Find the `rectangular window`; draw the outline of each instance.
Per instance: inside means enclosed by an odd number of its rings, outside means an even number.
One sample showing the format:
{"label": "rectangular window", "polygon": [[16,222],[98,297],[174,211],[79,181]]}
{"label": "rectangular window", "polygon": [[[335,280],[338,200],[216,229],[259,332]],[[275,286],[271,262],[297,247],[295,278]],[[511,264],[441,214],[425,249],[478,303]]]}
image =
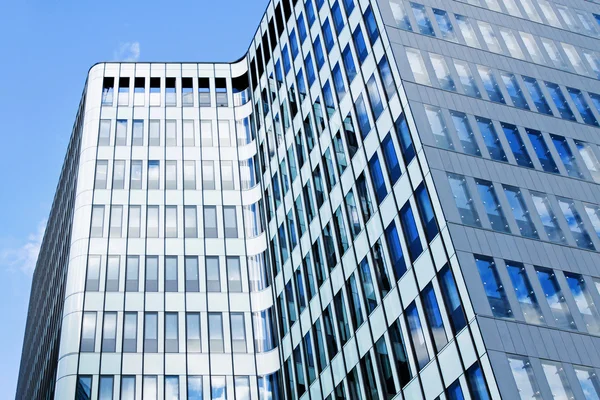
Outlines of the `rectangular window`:
{"label": "rectangular window", "polygon": [[434,214],[433,208],[427,191],[423,182],[415,191],[416,196],[415,197],[419,211],[425,230],[427,241],[430,242],[434,239],[438,232],[438,229]]}
{"label": "rectangular window", "polygon": [[101,400],[113,400],[114,382],[114,376],[100,376],[99,388],[98,399]]}
{"label": "rectangular window", "polygon": [[160,146],[160,121],[158,120],[150,120],[149,125],[149,146]]}
{"label": "rectangular window", "polygon": [[148,163],[148,181],[147,185],[149,190],[152,189],[156,190],[160,189],[160,162],[155,160],[149,160]]}
{"label": "rectangular window", "polygon": [[598,236],[599,238],[600,236],[600,208],[596,206],[590,205],[584,205],[586,213],[593,227]]}
{"label": "rectangular window", "polygon": [[184,234],[185,238],[198,238],[197,220],[197,210],[196,206],[184,206]]}
{"label": "rectangular window", "polygon": [[369,169],[374,188],[377,201],[378,204],[381,204],[384,199],[387,195],[387,190],[380,162],[376,152],[369,161]]}
{"label": "rectangular window", "polygon": [[143,376],[143,388],[144,400],[148,399],[149,400],[158,400],[158,399],[157,376],[149,376],[145,375],[147,376]]}
{"label": "rectangular window", "polygon": [[166,146],[177,146],[177,121],[175,120],[167,120],[166,123],[166,133],[165,137],[166,141]]}
{"label": "rectangular window", "polygon": [[113,180],[112,189],[124,189],[125,169],[125,160],[115,160],[113,170]]}
{"label": "rectangular window", "polygon": [[108,162],[109,161],[103,160],[96,160],[96,170],[94,188],[97,189],[106,189],[107,187]]}
{"label": "rectangular window", "polygon": [[568,66],[565,61],[558,49],[555,43],[551,40],[547,38],[541,38],[543,46],[553,63],[556,68],[568,70]]}
{"label": "rectangular window", "polygon": [[137,292],[139,289],[139,256],[127,256],[126,273],[125,292]]}
{"label": "rectangular window", "polygon": [[511,30],[505,28],[499,27],[500,33],[508,49],[511,56],[521,60],[525,59],[524,54],[521,47],[518,42],[514,34]]}
{"label": "rectangular window", "polygon": [[150,206],[150,204],[147,208],[147,230],[146,234],[148,238],[155,238],[159,237],[159,206]]}
{"label": "rectangular window", "polygon": [[486,145],[489,154],[491,158],[497,161],[507,162],[507,158],[503,148],[497,134],[492,121],[488,119],[481,117],[475,117],[478,127]]}
{"label": "rectangular window", "polygon": [[145,292],[158,292],[158,256],[147,256],[146,259],[145,282]]}
{"label": "rectangular window", "polygon": [[117,312],[105,312],[104,315],[103,327],[102,348],[101,352],[115,352],[116,344]]}
{"label": "rectangular window", "polygon": [[519,188],[503,185],[504,192],[505,194],[520,232],[523,236],[535,239],[539,239],[539,236],[531,219],[526,205],[522,196],[522,194]]}
{"label": "rectangular window", "polygon": [[224,218],[224,232],[226,238],[238,238],[237,219],[237,212],[235,206],[223,206]]}
{"label": "rectangular window", "polygon": [[175,312],[165,312],[165,353],[174,353],[179,352],[178,337],[178,314]]}
{"label": "rectangular window", "polygon": [[466,115],[466,114],[460,112],[454,111],[450,111],[450,114],[455,127],[456,132],[460,141],[462,149],[465,153],[470,154],[476,156],[481,156],[480,151],[475,139],[473,131]]}
{"label": "rectangular window", "polygon": [[430,53],[429,56],[438,82],[441,88],[445,90],[456,91],[456,86],[453,78],[447,65],[446,61],[444,57],[438,54]]}
{"label": "rectangular window", "polygon": [[435,142],[438,147],[450,150],[454,150],[454,146],[450,138],[445,121],[440,108],[431,106],[425,106],[426,113],[429,123]]}
{"label": "rectangular window", "polygon": [[523,76],[523,80],[536,107],[538,112],[548,115],[553,115],[553,114],[537,82],[534,78]]}
{"label": "rectangular window", "polygon": [[83,352],[95,352],[96,321],[97,316],[96,312],[84,312],[83,317],[81,338],[80,351]]}
{"label": "rectangular window", "polygon": [[210,312],[212,313],[208,313],[209,335],[209,339],[210,351],[216,353],[220,353],[224,352],[224,341],[222,319],[222,313],[214,313]]}
{"label": "rectangular window", "polygon": [[496,318],[514,318],[514,316],[507,297],[506,296],[505,288],[501,281],[497,271],[497,267],[493,259],[485,256],[475,255],[475,260],[479,274],[493,314]]}
{"label": "rectangular window", "polygon": [[360,233],[362,229],[355,198],[352,190],[350,190],[345,197],[346,210],[348,215],[350,227],[350,232],[353,240]]}
{"label": "rectangular window", "polygon": [[448,173],[448,177],[450,186],[455,202],[457,208],[463,224],[479,227],[481,226],[480,220],[467,184],[465,177],[460,175]]}
{"label": "rectangular window", "polygon": [[539,388],[535,376],[535,374],[528,358],[514,355],[509,355],[508,360],[521,400],[535,399],[540,398]]}
{"label": "rectangular window", "polygon": [[479,364],[479,362],[475,362],[472,366],[468,368],[466,372],[467,382],[470,389],[471,395],[472,400],[490,400],[491,398],[490,394],[489,394],[483,373]]}
{"label": "rectangular window", "polygon": [[414,302],[409,305],[405,312],[406,316],[409,333],[413,347],[414,352],[416,357],[419,370],[423,369],[426,366],[430,359],[429,353],[427,348],[419,315],[415,302]]}
{"label": "rectangular window", "polygon": [[86,279],[86,283],[85,290],[90,291],[99,291],[99,285],[101,262],[101,256],[88,256],[87,274]]}
{"label": "rectangular window", "polygon": [[448,341],[444,327],[441,313],[433,286],[430,282],[421,293],[424,313],[433,337],[433,341],[437,352],[441,351],[444,346],[448,343]]}
{"label": "rectangular window", "polygon": [[584,178],[580,170],[566,138],[561,136],[555,135],[550,135],[551,139],[559,156],[569,175],[570,176],[582,179]]}
{"label": "rectangular window", "polygon": [[422,253],[423,249],[420,238],[413,212],[409,201],[407,201],[401,209],[400,212],[400,218],[402,222],[402,226],[406,243],[408,248],[410,259],[414,262],[419,256]]}
{"label": "rectangular window", "polygon": [[577,329],[574,321],[556,277],[554,271],[550,269],[540,267],[536,267],[536,272],[543,291],[554,318],[554,322],[560,329]]}
{"label": "rectangular window", "polygon": [[473,97],[478,98],[482,98],[478,87],[473,77],[469,64],[463,61],[458,60],[454,60],[454,65],[456,70],[459,77],[460,82],[463,88],[464,94]]}
{"label": "rectangular window", "polygon": [[158,352],[158,313],[149,313],[145,313],[144,328],[144,347],[143,352],[154,353]]}
{"label": "rectangular window", "polygon": [[578,247],[590,250],[595,250],[595,248],[579,214],[572,199],[558,197],[557,199],[561,210],[573,237]]}
{"label": "rectangular window", "polygon": [[516,296],[526,321],[533,324],[545,324],[544,318],[541,311],[535,294],[528,278],[524,265],[520,263],[509,261],[505,261],[508,273],[511,279]]}
{"label": "rectangular window", "polygon": [[242,292],[242,283],[240,263],[240,257],[227,257],[226,260],[227,266],[228,288],[228,292]]}
{"label": "rectangular window", "polygon": [[178,261],[177,256],[165,256],[165,289],[164,287],[165,292],[178,292]]}
{"label": "rectangular window", "polygon": [[500,72],[501,77],[504,84],[508,92],[514,106],[518,107],[525,110],[530,110],[529,106],[522,92],[515,75],[511,73],[505,72]]}
{"label": "rectangular window", "polygon": [[232,345],[232,352],[237,353],[243,353],[247,352],[246,338],[245,329],[245,324],[244,313],[230,313],[231,327],[230,326]]}
{"label": "rectangular window", "polygon": [[207,288],[208,292],[221,292],[220,275],[219,258],[212,256],[210,257],[206,257],[206,266]]}
{"label": "rectangular window", "polygon": [[185,263],[185,292],[198,292],[199,290],[198,260],[197,256],[187,256],[184,261]]}
{"label": "rectangular window", "polygon": [[200,321],[200,313],[186,313],[186,348],[188,352],[196,353],[201,351]]}
{"label": "rectangular window", "polygon": [[493,183],[488,181],[480,180],[476,180],[476,184],[478,189],[479,194],[485,209],[492,228],[497,231],[502,232],[509,233],[509,227],[501,205],[499,202]]}
{"label": "rectangular window", "polygon": [[409,17],[406,12],[404,4],[401,2],[390,2],[389,4],[398,28],[409,31],[412,31],[412,29]]}
{"label": "rectangular window", "polygon": [[[114,77],[104,77],[103,81],[102,100],[102,105],[112,106],[113,102],[114,88]],[[91,391],[91,377],[88,386]]]}
{"label": "rectangular window", "polygon": [[374,118],[376,121],[384,110],[384,106],[382,102],[377,82],[374,73],[367,83],[367,91],[369,98],[372,112],[373,111]]}
{"label": "rectangular window", "polygon": [[497,102],[505,104],[505,101],[493,72],[490,68],[481,65],[477,65],[477,69],[481,79],[483,83],[484,88],[488,96],[491,101]]}
{"label": "rectangular window", "polygon": [[234,177],[233,161],[221,161],[221,167],[220,171],[221,175],[221,188],[224,190],[235,190]]}
{"label": "rectangular window", "polygon": [[363,65],[362,64],[368,56],[368,51],[360,25],[358,25],[354,31],[352,35],[356,53],[359,60],[359,64]]}
{"label": "rectangular window", "polygon": [[126,146],[127,144],[127,120],[117,120],[116,123],[116,132],[115,145],[118,146]]}
{"label": "rectangular window", "polygon": [[600,316],[592,298],[591,294],[588,289],[585,281],[582,275],[578,274],[565,272],[565,277],[568,285],[575,300],[575,302],[589,333],[596,335],[600,334]]}
{"label": "rectangular window", "polygon": [[414,79],[416,83],[424,85],[431,86],[431,82],[426,68],[424,60],[419,50],[406,47],[406,53],[410,67],[413,73]]}
{"label": "rectangular window", "polygon": [[348,45],[343,49],[342,57],[345,69],[348,82],[351,83],[357,74],[357,73],[350,45]]}
{"label": "rectangular window", "polygon": [[217,238],[218,236],[217,222],[216,207],[214,206],[204,206],[204,233],[206,238]]}
{"label": "rectangular window", "polygon": [[385,236],[392,265],[392,267],[396,276],[396,280],[398,280],[403,276],[406,271],[406,265],[395,221],[392,221],[389,226],[385,230]]}
{"label": "rectangular window", "polygon": [[580,366],[574,366],[574,370],[578,380],[580,384],[586,398],[591,400],[600,399],[600,381],[594,369]]}
{"label": "rectangular window", "polygon": [[577,73],[583,75],[589,75],[576,49],[573,45],[561,42],[562,47],[570,62]]}
{"label": "rectangular window", "polygon": [[165,237],[170,238],[174,238],[178,237],[178,218],[177,214],[178,214],[177,206],[165,206]]}
{"label": "rectangular window", "polygon": [[108,256],[106,278],[106,283],[105,292],[115,292],[119,291],[120,263],[120,256]]}
{"label": "rectangular window", "polygon": [[545,64],[545,60],[538,46],[534,36],[528,33],[523,32],[519,32],[522,40],[526,48],[534,63]]}
{"label": "rectangular window", "polygon": [[574,398],[574,395],[564,369],[560,363],[546,360],[541,360],[542,370],[543,370],[550,388],[553,398],[558,399],[570,399]]}
{"label": "rectangular window", "polygon": [[91,226],[91,230],[90,234],[91,238],[98,237],[96,238],[103,237],[104,233],[104,216],[105,206],[95,205],[92,207]]}
{"label": "rectangular window", "polygon": [[465,327],[467,322],[456,283],[451,270],[448,264],[446,264],[439,273],[439,278],[440,286],[445,305],[448,312],[452,328],[455,335]]}
{"label": "rectangular window", "polygon": [[144,144],[144,129],[143,120],[135,120],[133,121],[132,142],[132,146],[143,146]]}
{"label": "rectangular window", "polygon": [[559,226],[555,215],[553,211],[548,198],[546,194],[531,191],[531,194],[533,202],[549,240],[557,243],[566,244],[565,236]]}
{"label": "rectangular window", "polygon": [[524,167],[533,168],[533,164],[529,155],[519,132],[516,126],[509,124],[501,123],[502,128],[509,145],[517,164]]}
{"label": "rectangular window", "polygon": [[503,52],[493,28],[490,24],[482,21],[477,21],[477,24],[484,40],[487,46],[489,51],[501,54]]}
{"label": "rectangular window", "polygon": [[467,46],[477,48],[481,48],[475,32],[472,26],[469,18],[463,15],[455,14],[455,16],[459,29],[461,32]]}
{"label": "rectangular window", "polygon": [[165,376],[165,399],[179,400],[179,376]]}
{"label": "rectangular window", "polygon": [[600,182],[600,163],[597,158],[592,146],[585,142],[577,141],[576,139],[575,144],[579,153],[592,177],[595,182]]}
{"label": "rectangular window", "polygon": [[386,166],[391,185],[395,184],[400,177],[402,172],[399,164],[391,134],[388,134],[384,139],[382,143],[382,150]]}
{"label": "rectangular window", "polygon": [[121,379],[121,395],[120,400],[136,400],[136,387],[135,376],[127,376],[123,375]]}
{"label": "rectangular window", "polygon": [[137,333],[138,327],[137,316],[138,316],[137,312],[125,312],[124,315],[123,340],[123,352],[137,352]]}
{"label": "rectangular window", "polygon": [[133,160],[131,163],[130,189],[142,189],[142,171],[143,167],[142,165],[142,161],[138,160]]}
{"label": "rectangular window", "polygon": [[576,119],[568,104],[564,95],[562,91],[558,85],[554,83],[549,82],[545,82],[545,85],[549,92],[560,114],[561,118],[572,121],[576,121]]}
{"label": "rectangular window", "polygon": [[595,117],[583,95],[581,91],[578,89],[567,87],[567,90],[572,100],[581,116],[585,124],[596,126],[599,126],[598,122]]}

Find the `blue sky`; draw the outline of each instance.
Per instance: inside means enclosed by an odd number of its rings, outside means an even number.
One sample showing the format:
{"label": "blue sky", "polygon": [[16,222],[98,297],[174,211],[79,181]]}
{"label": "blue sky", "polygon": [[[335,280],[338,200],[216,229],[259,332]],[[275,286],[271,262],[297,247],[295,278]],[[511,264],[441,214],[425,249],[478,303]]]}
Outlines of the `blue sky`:
{"label": "blue sky", "polygon": [[6,0],[0,3],[0,47],[4,56],[0,66],[0,230],[0,308],[2,315],[0,334],[0,397],[13,398],[17,380],[32,272],[43,232],[44,222],[48,215],[88,69],[96,62],[132,58],[141,61],[233,61],[245,53],[266,6],[268,0],[248,0],[142,1]]}

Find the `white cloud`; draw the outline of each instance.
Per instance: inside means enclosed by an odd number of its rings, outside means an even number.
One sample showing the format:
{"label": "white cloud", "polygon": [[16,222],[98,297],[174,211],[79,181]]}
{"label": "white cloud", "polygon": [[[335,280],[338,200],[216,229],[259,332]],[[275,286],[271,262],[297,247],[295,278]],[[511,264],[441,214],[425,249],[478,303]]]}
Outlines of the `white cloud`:
{"label": "white cloud", "polygon": [[46,220],[44,220],[39,223],[36,231],[28,236],[26,243],[20,247],[12,248],[4,248],[0,250],[0,266],[10,271],[19,270],[28,275],[32,274],[35,268],[42,241],[46,226]]}
{"label": "white cloud", "polygon": [[121,61],[134,62],[138,60],[140,56],[140,45],[138,41],[134,42],[129,42],[121,43],[118,47],[113,53],[113,57],[115,61]]}

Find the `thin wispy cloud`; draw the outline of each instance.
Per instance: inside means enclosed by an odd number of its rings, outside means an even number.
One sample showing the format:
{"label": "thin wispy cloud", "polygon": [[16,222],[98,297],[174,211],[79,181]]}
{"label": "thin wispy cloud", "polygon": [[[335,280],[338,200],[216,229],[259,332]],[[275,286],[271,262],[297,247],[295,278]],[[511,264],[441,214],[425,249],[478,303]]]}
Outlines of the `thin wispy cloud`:
{"label": "thin wispy cloud", "polygon": [[38,225],[36,231],[30,234],[25,242],[21,247],[0,249],[0,266],[10,271],[20,271],[28,275],[32,275],[35,268],[38,256],[41,246],[46,226],[46,220],[42,220]]}
{"label": "thin wispy cloud", "polygon": [[121,43],[118,47],[113,53],[113,58],[115,61],[119,61],[134,62],[139,60],[140,54],[140,43],[136,41],[134,42],[129,42]]}

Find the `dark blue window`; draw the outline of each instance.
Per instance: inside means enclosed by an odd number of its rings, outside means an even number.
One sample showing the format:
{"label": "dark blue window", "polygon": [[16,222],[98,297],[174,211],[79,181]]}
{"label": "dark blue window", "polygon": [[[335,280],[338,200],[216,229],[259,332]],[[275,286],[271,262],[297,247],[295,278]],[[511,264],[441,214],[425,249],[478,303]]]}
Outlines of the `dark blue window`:
{"label": "dark blue window", "polygon": [[344,6],[346,13],[347,16],[349,16],[352,12],[354,9],[355,5],[353,0],[343,0]]}
{"label": "dark blue window", "polygon": [[345,93],[345,87],[341,70],[339,62],[338,64],[337,62],[332,71],[335,88],[338,98],[342,98]]}
{"label": "dark blue window", "polygon": [[331,26],[329,20],[330,19],[326,19],[324,23],[322,28],[324,37],[325,45],[326,48],[328,53],[331,51],[334,45],[334,41]]}
{"label": "dark blue window", "polygon": [[338,1],[337,1],[333,4],[332,9],[332,15],[334,23],[335,28],[338,35],[339,35],[344,26],[344,22],[339,5]]}
{"label": "dark blue window", "polygon": [[402,173],[400,167],[392,139],[389,133],[382,142],[382,146],[383,154],[389,177],[392,185],[398,180]]}
{"label": "dark blue window", "polygon": [[323,95],[327,112],[331,116],[335,111],[335,103],[329,80],[325,83],[325,84],[323,88]]}
{"label": "dark blue window", "polygon": [[384,87],[385,92],[388,99],[391,99],[396,92],[396,89],[391,70],[386,56],[384,55],[378,64],[378,67],[382,83]]}
{"label": "dark blue window", "polygon": [[568,175],[574,177],[583,179],[583,175],[581,172],[570,148],[565,137],[560,136],[556,135],[551,135],[551,139],[560,158],[567,171]]}
{"label": "dark blue window", "polygon": [[415,156],[415,151],[411,136],[408,127],[404,113],[402,113],[398,118],[395,123],[396,132],[399,140],[405,164],[408,165]]}
{"label": "dark blue window", "polygon": [[481,133],[491,158],[498,161],[506,162],[507,158],[498,137],[493,124],[491,120],[484,118],[480,117],[476,117],[477,124]]}
{"label": "dark blue window", "polygon": [[351,50],[349,45],[347,45],[344,50],[342,55],[345,68],[347,77],[349,83],[351,83],[357,74],[356,69]]}
{"label": "dark blue window", "polygon": [[390,225],[385,229],[385,235],[389,253],[393,269],[396,276],[396,280],[400,279],[406,272],[406,265],[395,222],[393,220]]}
{"label": "dark blue window", "polygon": [[464,400],[464,396],[460,385],[460,381],[458,379],[448,387],[447,391],[447,395],[449,400]]}
{"label": "dark blue window", "polygon": [[430,20],[426,13],[425,7],[421,4],[411,3],[411,7],[416,20],[417,21],[417,25],[421,34],[432,36],[435,36],[435,34]]}
{"label": "dark blue window", "polygon": [[368,55],[368,51],[360,25],[359,24],[353,33],[353,39],[355,47],[356,52],[359,60],[359,64],[362,64]]}
{"label": "dark blue window", "polygon": [[430,360],[429,353],[427,349],[423,332],[422,326],[416,305],[413,301],[406,310],[407,326],[408,324],[409,333],[417,361],[419,370],[424,368]]}
{"label": "dark blue window", "polygon": [[364,100],[362,93],[361,93],[355,103],[356,110],[361,136],[364,139],[369,133],[371,128]]}
{"label": "dark blue window", "polygon": [[297,234],[295,221],[294,217],[293,212],[294,211],[290,210],[287,215],[288,228],[290,236],[290,240],[291,248],[293,249],[296,247],[297,243]]}
{"label": "dark blue window", "polygon": [[470,390],[472,400],[490,400],[491,398],[488,392],[487,386],[480,366],[478,362],[476,362],[466,371],[468,385]]}
{"label": "dark blue window", "polygon": [[572,100],[573,101],[583,120],[586,124],[598,126],[599,125],[590,108],[583,96],[582,92],[580,90],[572,88],[567,88]]}
{"label": "dark blue window", "polygon": [[441,314],[433,286],[430,282],[422,291],[422,299],[425,316],[429,325],[437,353],[439,352],[448,342]]}
{"label": "dark blue window", "polygon": [[281,64],[280,60],[277,60],[275,64],[275,73],[278,84],[281,84],[283,81],[283,77],[281,68]]}
{"label": "dark blue window", "polygon": [[315,72],[311,54],[310,53],[306,56],[305,61],[305,65],[307,76],[308,83],[309,87],[312,85],[315,80]]}
{"label": "dark blue window", "polygon": [[455,334],[461,330],[466,326],[466,318],[463,309],[458,290],[450,267],[446,264],[439,273],[441,290],[443,298],[450,317],[450,321]]}
{"label": "dark blue window", "polygon": [[421,183],[415,192],[416,196],[416,200],[423,224],[425,228],[425,232],[428,242],[431,242],[438,232],[438,229],[434,214],[433,208],[426,188],[424,184],[425,183]]}
{"label": "dark blue window", "polygon": [[465,152],[469,154],[477,156],[481,156],[481,153],[477,144],[470,124],[467,117],[465,113],[454,111],[450,111],[451,116],[459,139],[462,147]]}
{"label": "dark blue window", "polygon": [[476,185],[487,215],[492,228],[497,231],[509,233],[509,227],[503,211],[498,199],[494,186],[492,182],[476,179]]}
{"label": "dark blue window", "polygon": [[508,203],[519,228],[521,235],[535,239],[539,239],[539,236],[532,221],[521,192],[519,188],[510,186],[503,186],[505,195],[508,201]]}
{"label": "dark blue window", "polygon": [[527,134],[542,166],[544,171],[554,173],[560,173],[543,138],[542,133],[536,130],[530,129],[526,129]]}
{"label": "dark blue window", "polygon": [[512,282],[515,293],[526,321],[526,322],[536,324],[545,324],[538,302],[523,264],[510,261],[506,261],[507,270]]}
{"label": "dark blue window", "polygon": [[588,93],[597,111],[600,113],[600,95],[595,93]]}
{"label": "dark blue window", "polygon": [[407,201],[400,211],[400,216],[402,223],[403,230],[409,253],[410,259],[414,262],[419,256],[423,250],[416,223],[410,203]]}
{"label": "dark blue window", "polygon": [[320,38],[321,37],[317,36],[313,43],[314,53],[315,51],[315,57],[317,65],[317,70],[321,69],[325,61],[324,55],[321,43]]}
{"label": "dark blue window", "polygon": [[556,106],[559,111],[561,118],[573,121],[577,121],[567,102],[560,88],[557,84],[549,82],[544,82]]}
{"label": "dark blue window", "polygon": [[290,34],[290,47],[293,59],[294,58],[295,59],[299,52],[298,43],[295,30],[293,28]]}
{"label": "dark blue window", "polygon": [[379,34],[377,26],[371,6],[369,5],[365,11],[364,15],[364,19],[368,34],[371,45],[373,45],[378,38]]}
{"label": "dark blue window", "polygon": [[298,90],[301,100],[303,100],[307,93],[307,91],[303,73],[302,74],[302,69],[299,69],[296,78],[298,86]]}
{"label": "dark blue window", "polygon": [[317,9],[320,10],[324,3],[324,0],[316,0]]}
{"label": "dark blue window", "polygon": [[505,72],[502,72],[501,75],[503,81],[510,96],[514,106],[527,110],[529,110],[529,106],[525,99],[514,74]]}
{"label": "dark blue window", "polygon": [[379,205],[387,195],[387,191],[382,171],[380,162],[376,153],[375,153],[369,161],[369,168],[376,196],[377,202]]}
{"label": "dark blue window", "polygon": [[76,392],[76,400],[90,400],[91,398],[92,380],[92,376],[79,376],[77,381]]}
{"label": "dark blue window", "polygon": [[551,110],[537,82],[534,78],[523,76],[524,82],[536,106],[538,112],[549,115],[553,115]]}
{"label": "dark blue window", "polygon": [[491,258],[477,255],[475,257],[476,263],[484,289],[488,299],[493,315],[500,318],[513,318],[513,314],[510,305],[506,296],[506,292],[498,274],[495,262]]}
{"label": "dark blue window", "polygon": [[533,164],[529,156],[522,139],[520,135],[516,126],[510,124],[502,123],[503,131],[508,142],[512,152],[518,165],[529,168],[533,168]]}
{"label": "dark blue window", "polygon": [[300,37],[300,42],[303,43],[307,36],[307,32],[303,14],[301,12],[297,20],[299,39]]}
{"label": "dark blue window", "polygon": [[282,52],[283,63],[285,74],[287,74],[290,70],[291,66],[288,49],[287,44],[286,44],[283,49]]}
{"label": "dark blue window", "polygon": [[285,263],[289,257],[289,253],[286,238],[285,228],[283,224],[278,228],[279,242],[282,256],[282,260],[284,264]]}
{"label": "dark blue window", "polygon": [[491,101],[497,102],[505,104],[505,101],[500,90],[494,75],[491,69],[478,64],[477,69],[484,85],[484,87]]}
{"label": "dark blue window", "polygon": [[315,14],[314,8],[312,2],[312,0],[309,0],[305,2],[305,4],[307,19],[309,26],[310,28],[316,19]]}
{"label": "dark blue window", "polygon": [[380,116],[384,109],[376,79],[374,73],[367,83],[367,91],[368,93],[372,111],[373,111],[375,120]]}

